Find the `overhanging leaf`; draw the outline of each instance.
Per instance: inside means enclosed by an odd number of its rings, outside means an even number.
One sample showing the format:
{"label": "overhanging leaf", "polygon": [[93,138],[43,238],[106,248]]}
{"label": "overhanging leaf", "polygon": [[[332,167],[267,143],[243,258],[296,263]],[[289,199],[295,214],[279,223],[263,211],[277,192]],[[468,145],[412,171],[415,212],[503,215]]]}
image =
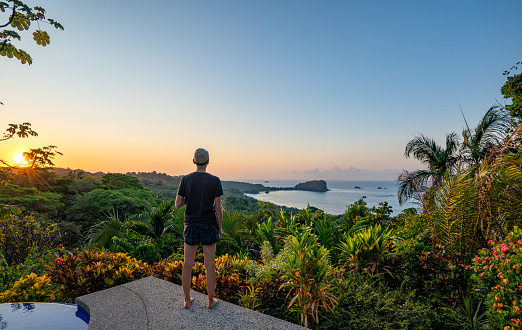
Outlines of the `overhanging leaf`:
{"label": "overhanging leaf", "polygon": [[36,30],[33,34],[33,39],[35,40],[37,44],[44,46],[48,45],[50,42],[50,37],[46,31]]}

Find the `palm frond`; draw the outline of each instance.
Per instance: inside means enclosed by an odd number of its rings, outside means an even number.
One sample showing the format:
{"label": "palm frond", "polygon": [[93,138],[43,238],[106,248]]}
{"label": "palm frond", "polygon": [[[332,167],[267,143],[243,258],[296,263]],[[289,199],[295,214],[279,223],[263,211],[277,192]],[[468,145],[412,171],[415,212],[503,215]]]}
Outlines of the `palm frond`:
{"label": "palm frond", "polygon": [[416,195],[422,194],[426,190],[432,174],[429,170],[418,170],[417,171],[411,172],[405,171],[399,175],[397,183],[398,189],[398,199],[401,206]]}

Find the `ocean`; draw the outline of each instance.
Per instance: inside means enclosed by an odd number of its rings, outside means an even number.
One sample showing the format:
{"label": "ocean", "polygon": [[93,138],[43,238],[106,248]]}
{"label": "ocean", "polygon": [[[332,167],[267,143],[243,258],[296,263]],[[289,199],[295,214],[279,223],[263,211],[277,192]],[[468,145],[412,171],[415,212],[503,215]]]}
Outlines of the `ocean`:
{"label": "ocean", "polygon": [[[257,194],[245,194],[261,201],[302,209],[306,208],[307,203],[322,210],[326,213],[334,215],[343,214],[346,210],[347,206],[362,198],[366,202],[368,207],[378,206],[380,202],[386,201],[392,208],[394,216],[406,209],[417,205],[410,203],[400,206],[397,197],[397,187],[395,181],[326,181],[329,191],[325,192],[297,191],[279,191],[261,192]],[[271,180],[267,181],[259,180],[245,181],[245,182],[262,184],[268,187],[293,187],[305,180]]]}

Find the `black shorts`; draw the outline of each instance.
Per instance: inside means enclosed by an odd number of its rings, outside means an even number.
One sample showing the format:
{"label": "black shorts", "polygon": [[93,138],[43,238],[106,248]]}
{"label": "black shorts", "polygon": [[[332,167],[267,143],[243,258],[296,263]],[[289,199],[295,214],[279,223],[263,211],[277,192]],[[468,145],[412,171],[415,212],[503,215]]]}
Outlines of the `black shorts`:
{"label": "black shorts", "polygon": [[215,243],[219,240],[219,229],[217,224],[213,225],[201,226],[185,225],[184,234],[184,242],[189,245],[197,245],[200,243],[203,245],[211,245]]}

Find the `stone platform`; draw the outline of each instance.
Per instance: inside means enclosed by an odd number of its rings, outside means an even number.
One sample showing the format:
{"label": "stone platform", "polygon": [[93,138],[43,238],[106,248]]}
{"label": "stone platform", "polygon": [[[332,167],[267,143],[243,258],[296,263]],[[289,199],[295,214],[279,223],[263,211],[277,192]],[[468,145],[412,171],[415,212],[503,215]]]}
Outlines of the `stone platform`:
{"label": "stone platform", "polygon": [[189,309],[183,309],[183,303],[184,297],[182,287],[172,283],[151,276],[146,278],[76,298],[76,305],[90,316],[88,330],[102,329],[121,330],[192,329],[300,329],[306,329],[298,325],[235,305],[221,300],[213,309],[206,309],[208,299],[206,295],[194,291],[190,291],[194,300]]}

